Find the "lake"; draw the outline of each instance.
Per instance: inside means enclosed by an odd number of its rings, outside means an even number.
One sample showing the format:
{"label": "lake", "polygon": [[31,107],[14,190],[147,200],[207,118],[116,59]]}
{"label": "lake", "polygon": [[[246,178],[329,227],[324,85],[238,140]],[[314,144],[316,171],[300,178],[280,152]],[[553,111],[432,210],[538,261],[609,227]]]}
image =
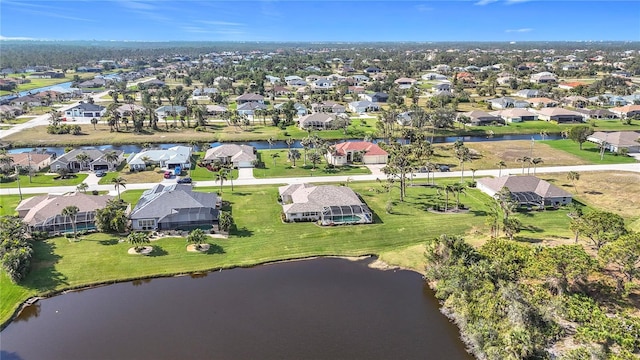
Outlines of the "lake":
{"label": "lake", "polygon": [[356,261],[334,258],[321,258],[310,260],[279,263],[244,269],[227,270],[200,275],[127,282],[57,296],[43,300],[28,308],[0,334],[2,359],[238,359],[471,359],[459,337],[458,329],[439,311],[439,304],[420,275],[411,271],[375,270],[368,267],[374,258]]}

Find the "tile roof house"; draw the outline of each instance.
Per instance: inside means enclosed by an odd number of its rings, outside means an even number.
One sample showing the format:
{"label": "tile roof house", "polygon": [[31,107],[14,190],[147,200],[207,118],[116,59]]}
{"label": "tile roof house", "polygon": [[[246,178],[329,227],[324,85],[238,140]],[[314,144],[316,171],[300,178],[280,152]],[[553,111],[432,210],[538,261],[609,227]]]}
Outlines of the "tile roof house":
{"label": "tile roof house", "polygon": [[223,164],[233,164],[234,167],[241,168],[248,168],[253,167],[254,162],[257,158],[254,146],[234,144],[224,144],[222,145],[208,149],[203,159],[206,162],[220,161]]}
{"label": "tile roof house", "polygon": [[61,215],[62,210],[68,206],[76,206],[79,210],[75,218],[75,225],[77,230],[91,230],[96,228],[95,223],[95,213],[97,209],[103,208],[107,205],[108,201],[114,199],[114,196],[104,195],[89,195],[78,192],[75,192],[62,195],[55,195],[51,194],[32,197],[21,201],[16,210],[22,221],[28,225],[30,231],[45,231],[49,233],[61,233],[73,231],[73,225],[70,217]]}
{"label": "tile roof house", "polygon": [[557,80],[556,76],[552,73],[544,71],[545,72],[535,73],[537,74],[532,74],[530,78],[531,82],[536,83],[548,83],[557,82]]}
{"label": "tile roof house", "polygon": [[361,162],[364,164],[387,164],[389,154],[384,150],[374,143],[362,141],[353,141],[351,142],[344,142],[332,146],[325,156],[330,164],[336,165],[338,166],[350,164],[354,162]]}
{"label": "tile roof house", "polygon": [[533,121],[538,119],[538,115],[532,112],[525,109],[517,108],[510,108],[512,109],[501,110],[488,113],[495,116],[498,116],[504,120],[508,123],[516,123],[526,121]]}
{"label": "tile roof house", "polygon": [[316,186],[304,183],[302,184],[295,184],[279,187],[279,195],[285,217],[286,222],[311,221],[319,221],[321,225],[355,224],[372,223],[372,212],[356,193],[348,187],[327,185]]}
{"label": "tile roof house", "polygon": [[[85,171],[89,170],[94,171],[102,170],[109,171],[115,170],[120,163],[124,160],[122,150],[102,150],[94,148],[90,148],[86,149],[75,149],[62,155],[58,156],[55,160],[50,163],[50,170],[55,172],[62,168],[66,168],[71,172]],[[112,162],[106,160],[106,155],[111,152],[114,152],[118,158],[116,161]],[[87,162],[77,160],[78,154],[84,154],[88,155],[89,159]]]}
{"label": "tile roof house", "polygon": [[81,117],[98,118],[103,116],[106,112],[106,107],[100,105],[87,103],[81,101],[79,104],[73,107],[66,110],[65,112],[65,116],[74,118],[75,117]]}
{"label": "tile roof house", "polygon": [[55,159],[55,154],[43,153],[29,152],[25,153],[7,154],[12,158],[13,162],[10,166],[17,166],[23,168],[30,168],[35,171],[38,171],[45,168],[49,166],[52,160]]}
{"label": "tile roof house", "polygon": [[245,93],[245,94],[238,96],[235,100],[237,104],[241,104],[249,102],[257,102],[263,104],[264,102],[264,97],[261,95],[253,93]]}
{"label": "tile roof house", "polygon": [[552,99],[547,98],[543,97],[538,97],[540,98],[531,98],[524,100],[527,102],[533,107],[539,108],[544,107],[554,107],[558,105],[558,102]]}
{"label": "tile roof house", "polygon": [[146,169],[147,163],[156,163],[160,168],[173,169],[179,167],[182,169],[189,169],[191,166],[191,162],[192,148],[187,146],[175,146],[167,149],[146,149],[137,153],[131,153],[127,159],[127,163],[132,171]]}
{"label": "tile roof house", "polygon": [[640,153],[640,133],[632,131],[610,132],[606,132],[596,131],[586,139],[589,141],[598,144],[606,143],[605,148],[612,152],[619,153],[623,148],[629,153]]}
{"label": "tile roof house", "polygon": [[473,110],[475,111],[466,112],[461,115],[467,116],[470,120],[471,125],[479,126],[484,125],[490,125],[494,123],[505,124],[505,120],[498,116],[492,115],[486,112],[478,110]]}
{"label": "tile roof house", "polygon": [[311,105],[313,113],[314,112],[319,112],[340,113],[344,113],[346,110],[345,106],[333,101],[326,101],[319,103],[315,103]]}
{"label": "tile roof house", "polygon": [[300,117],[297,121],[300,128],[305,129],[331,129],[335,120],[337,116],[331,113],[318,112]]}
{"label": "tile roof house", "polygon": [[545,107],[534,111],[538,114],[539,119],[547,121],[554,121],[558,123],[580,123],[585,121],[586,115],[579,112],[574,111],[558,107]]}
{"label": "tile roof house", "polygon": [[622,118],[629,118],[637,116],[640,116],[640,105],[627,105],[625,106],[617,107],[609,109],[609,110]]}
{"label": "tile roof house", "polygon": [[40,106],[42,105],[42,99],[33,95],[24,95],[26,96],[21,96],[14,99],[9,102],[11,104],[17,106],[22,106],[26,104],[33,107]]}
{"label": "tile roof house", "polygon": [[572,195],[566,191],[546,181],[534,176],[520,176],[509,175],[495,178],[482,178],[477,181],[477,188],[492,197],[504,187],[508,188],[520,206],[538,206],[543,207],[550,206],[557,207],[557,206],[570,204],[572,200]]}
{"label": "tile roof house", "polygon": [[399,86],[400,89],[403,89],[408,88],[416,84],[417,82],[417,80],[416,79],[408,78],[399,78],[395,80],[394,83]]}
{"label": "tile roof house", "polygon": [[221,205],[221,199],[214,193],[194,192],[190,185],[178,184],[165,185],[159,184],[144,192],[129,216],[132,229],[136,231],[155,230],[190,230],[197,228],[213,226],[219,220],[219,209]]}

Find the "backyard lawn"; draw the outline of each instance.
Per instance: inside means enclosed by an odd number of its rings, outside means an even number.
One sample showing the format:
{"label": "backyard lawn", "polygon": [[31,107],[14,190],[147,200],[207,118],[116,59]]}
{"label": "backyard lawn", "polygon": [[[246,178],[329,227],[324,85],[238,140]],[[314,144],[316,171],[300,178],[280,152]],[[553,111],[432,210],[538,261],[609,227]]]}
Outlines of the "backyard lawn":
{"label": "backyard lawn", "polygon": [[[304,164],[304,150],[299,148],[301,158],[296,161],[296,167],[293,167],[293,163],[287,160],[288,149],[280,149],[278,150],[258,150],[258,159],[264,163],[265,168],[255,168],[253,171],[254,177],[259,178],[286,177],[307,177],[318,176],[341,175],[358,175],[371,173],[367,167],[363,165],[343,166],[329,168],[324,157],[316,165],[315,171],[312,164],[308,159],[306,167]],[[276,159],[272,156],[277,153]]]}
{"label": "backyard lawn", "polygon": [[558,149],[574,155],[590,163],[597,164],[633,163],[637,161],[632,157],[619,155],[606,151],[602,160],[600,158],[600,149],[597,144],[590,142],[583,143],[581,151],[578,143],[568,139],[562,139],[564,140],[540,141],[556,149]]}

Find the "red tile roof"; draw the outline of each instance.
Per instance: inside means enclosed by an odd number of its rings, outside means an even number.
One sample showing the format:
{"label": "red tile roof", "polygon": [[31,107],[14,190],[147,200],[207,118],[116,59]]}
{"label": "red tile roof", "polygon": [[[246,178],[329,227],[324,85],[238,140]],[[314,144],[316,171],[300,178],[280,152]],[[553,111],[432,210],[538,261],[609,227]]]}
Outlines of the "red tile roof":
{"label": "red tile roof", "polygon": [[335,150],[341,155],[345,155],[347,151],[365,151],[365,155],[387,155],[389,154],[377,145],[377,144],[361,141],[356,142],[346,142],[335,145]]}

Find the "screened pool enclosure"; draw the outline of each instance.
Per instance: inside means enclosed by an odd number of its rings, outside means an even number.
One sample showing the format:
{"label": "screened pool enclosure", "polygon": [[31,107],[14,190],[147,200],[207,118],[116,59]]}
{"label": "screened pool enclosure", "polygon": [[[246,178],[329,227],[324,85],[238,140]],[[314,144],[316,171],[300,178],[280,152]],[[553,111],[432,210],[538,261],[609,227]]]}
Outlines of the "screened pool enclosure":
{"label": "screened pool enclosure", "polygon": [[362,205],[332,206],[327,206],[322,209],[320,221],[322,225],[358,224],[359,223],[372,223],[372,211],[364,204]]}

